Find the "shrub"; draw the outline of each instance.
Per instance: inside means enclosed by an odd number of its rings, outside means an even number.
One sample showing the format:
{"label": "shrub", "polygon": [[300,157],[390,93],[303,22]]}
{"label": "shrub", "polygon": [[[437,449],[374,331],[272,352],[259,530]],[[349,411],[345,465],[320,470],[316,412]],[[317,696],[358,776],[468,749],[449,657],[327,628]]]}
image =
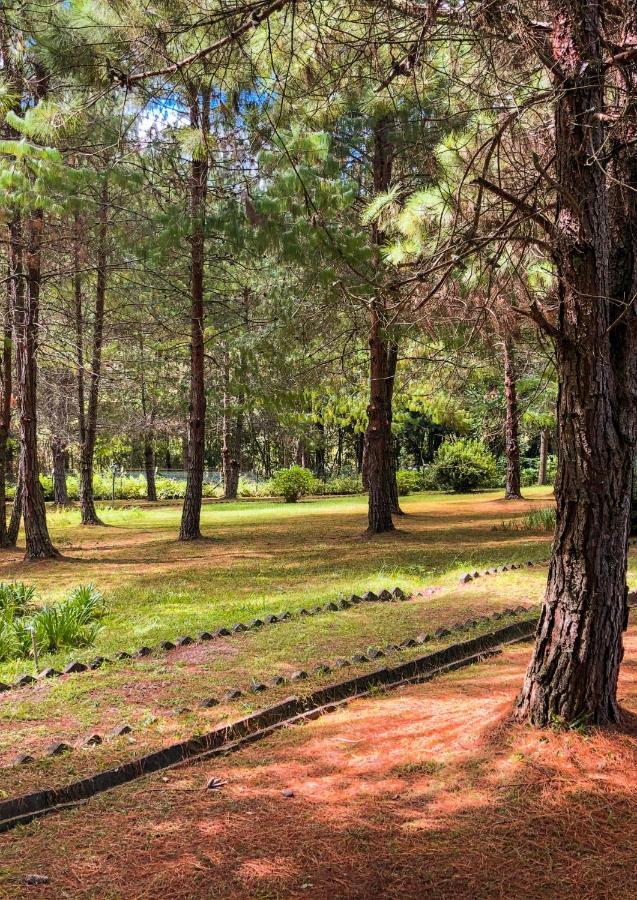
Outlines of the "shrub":
{"label": "shrub", "polygon": [[333,477],[324,482],[317,480],[313,488],[313,492],[322,495],[351,495],[363,493],[362,480],[360,476],[346,475],[342,475]]}
{"label": "shrub", "polygon": [[429,474],[430,478],[438,487],[460,493],[492,485],[497,482],[497,469],[494,457],[481,442],[467,439],[459,439],[444,442],[438,450]]}
{"label": "shrub", "polygon": [[99,619],[104,615],[104,601],[100,592],[92,585],[83,585],[76,588],[60,602],[36,610],[30,605],[35,590],[22,584],[1,585],[0,595],[3,599],[3,605],[0,609],[0,661],[19,658],[26,658],[32,654],[32,632],[35,636],[36,646],[40,652],[53,652],[61,648],[84,646],[93,643],[100,628]]}
{"label": "shrub", "polygon": [[411,470],[398,470],[396,474],[398,493],[401,496],[405,496],[411,493],[419,491],[423,489],[423,479],[420,472]]}
{"label": "shrub", "polygon": [[292,466],[291,468],[278,470],[270,482],[274,496],[281,496],[289,503],[296,502],[303,496],[313,492],[318,486],[315,478],[310,471],[299,466]]}

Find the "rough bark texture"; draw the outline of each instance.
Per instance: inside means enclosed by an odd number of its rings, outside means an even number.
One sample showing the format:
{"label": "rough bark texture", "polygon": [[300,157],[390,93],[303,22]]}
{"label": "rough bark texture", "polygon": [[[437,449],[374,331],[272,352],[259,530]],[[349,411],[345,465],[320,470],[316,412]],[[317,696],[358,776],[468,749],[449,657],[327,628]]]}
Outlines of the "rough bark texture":
{"label": "rough bark texture", "polygon": [[97,431],[98,410],[106,292],[107,247],[108,227],[108,187],[105,179],[102,189],[99,212],[96,270],[96,284],[88,397],[88,404],[85,409],[85,387],[83,338],[84,330],[79,252],[80,236],[76,235],[75,297],[78,365],[78,391],[80,454],[80,494],[81,524],[86,525],[103,525],[97,514],[94,498],[93,481],[94,454]]}
{"label": "rough bark texture", "polygon": [[622,654],[622,632],[627,624],[626,583],[627,540],[636,431],[637,356],[635,342],[635,242],[637,238],[634,149],[627,160],[618,160],[612,181],[617,187],[610,193],[603,167],[593,160],[604,153],[606,126],[599,112],[604,110],[606,89],[602,41],[603,5],[576,2],[561,5],[554,16],[552,43],[555,59],[568,80],[558,100],[556,114],[556,167],[558,202],[554,256],[559,279],[559,335],[557,339],[558,397],[558,423],[557,522],[544,606],[538,628],[537,641],[517,707],[519,717],[546,726],[555,717],[604,725],[618,720],[616,689]]}
{"label": "rough bark texture", "polygon": [[[13,312],[21,454],[22,486],[22,502],[26,543],[25,559],[55,558],[59,555],[53,546],[47,528],[44,498],[39,480],[37,429],[37,345],[43,215],[39,210],[30,215],[27,225],[26,246],[26,292],[18,292]],[[16,242],[21,245],[21,238],[16,236]]]}
{"label": "rough bark texture", "polygon": [[517,396],[514,349],[512,341],[506,336],[503,343],[504,377],[504,388],[506,409],[505,418],[505,446],[506,466],[505,499],[521,499],[520,449],[519,444],[519,414]]}
{"label": "rough bark texture", "polygon": [[[205,155],[202,159],[193,159],[191,165],[190,192],[191,242],[191,301],[190,392],[187,471],[187,482],[179,536],[182,541],[198,539],[201,535],[200,528],[204,464],[206,403],[204,377],[204,281],[205,217],[208,171],[208,161]],[[201,98],[197,97],[191,100],[191,126],[200,130],[205,142],[209,131],[209,114],[210,91],[203,91]]]}
{"label": "rough bark texture", "polygon": [[0,409],[0,546],[4,547],[9,546],[7,531],[6,493],[7,452],[11,415],[12,374],[12,311],[16,302],[16,292],[24,290],[21,248],[14,243],[12,227],[9,227],[9,244],[8,287],[4,315],[1,384]]}
{"label": "rough bark texture", "polygon": [[371,307],[371,323],[369,339],[370,361],[370,401],[368,407],[368,423],[366,435],[366,454],[365,467],[368,489],[368,532],[373,533],[380,533],[393,530],[392,511],[392,494],[393,474],[391,462],[391,412],[388,406],[387,381],[387,345],[381,334],[380,324],[374,303]]}
{"label": "rough bark texture", "polygon": [[545,427],[541,429],[540,436],[539,464],[538,477],[538,485],[542,486],[546,485],[547,471],[547,462],[549,447],[549,440],[550,432],[549,428]]}

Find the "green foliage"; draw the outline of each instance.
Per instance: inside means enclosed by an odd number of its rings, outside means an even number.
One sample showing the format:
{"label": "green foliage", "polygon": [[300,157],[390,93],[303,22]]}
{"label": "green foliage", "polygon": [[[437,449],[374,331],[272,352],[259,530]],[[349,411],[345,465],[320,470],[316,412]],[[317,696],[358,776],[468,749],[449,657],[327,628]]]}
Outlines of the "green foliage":
{"label": "green foliage", "polygon": [[466,439],[458,439],[444,442],[437,452],[429,472],[429,480],[441,488],[460,493],[496,484],[497,478],[497,470],[495,458],[480,441]]}
{"label": "green foliage", "polygon": [[424,487],[423,476],[421,472],[410,470],[399,470],[396,474],[397,483],[399,496],[405,496],[411,493],[423,490]]}
{"label": "green foliage", "polygon": [[35,589],[22,583],[0,584],[0,662],[12,659],[27,658],[31,655],[33,635],[39,652],[54,652],[62,648],[86,646],[93,643],[101,627],[99,622],[105,610],[103,595],[92,585],[81,585],[74,589],[59,603],[45,606],[38,610],[32,606]]}
{"label": "green foliage", "polygon": [[523,524],[526,529],[553,532],[556,522],[556,511],[555,507],[533,509],[523,519]]}
{"label": "green foliage", "polygon": [[333,477],[324,482],[315,479],[316,482],[311,493],[328,496],[341,495],[353,495],[363,493],[363,488],[361,476],[345,475]]}
{"label": "green foliage", "polygon": [[292,466],[291,468],[278,470],[275,474],[271,482],[273,494],[276,496],[282,496],[288,504],[296,502],[303,496],[307,494],[312,493],[316,486],[316,479],[310,471],[299,466]]}

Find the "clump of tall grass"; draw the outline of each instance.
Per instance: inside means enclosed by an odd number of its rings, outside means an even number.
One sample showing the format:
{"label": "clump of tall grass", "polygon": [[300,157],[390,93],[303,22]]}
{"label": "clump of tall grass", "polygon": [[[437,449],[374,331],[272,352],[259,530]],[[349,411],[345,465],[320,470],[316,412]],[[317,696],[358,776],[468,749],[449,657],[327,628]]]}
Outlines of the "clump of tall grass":
{"label": "clump of tall grass", "polygon": [[35,589],[22,583],[0,583],[0,662],[20,658],[27,658],[32,654],[34,640],[39,653],[53,652],[65,648],[86,646],[93,643],[101,627],[100,621],[105,611],[104,596],[91,584],[78,586],[58,603],[46,605],[38,609],[33,604]]}
{"label": "clump of tall grass", "polygon": [[493,530],[514,531],[541,531],[550,532],[554,531],[556,522],[556,511],[554,507],[533,509],[523,517],[509,520],[504,520],[498,525],[493,526]]}

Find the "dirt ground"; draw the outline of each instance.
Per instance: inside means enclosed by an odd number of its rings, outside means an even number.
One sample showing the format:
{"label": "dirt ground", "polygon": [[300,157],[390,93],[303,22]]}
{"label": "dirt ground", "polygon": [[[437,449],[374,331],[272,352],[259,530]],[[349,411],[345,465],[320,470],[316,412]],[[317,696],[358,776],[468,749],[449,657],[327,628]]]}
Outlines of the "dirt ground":
{"label": "dirt ground", "polygon": [[[620,689],[625,724],[614,732],[537,731],[510,723],[508,719],[531,647],[521,644],[500,656],[434,682],[358,701],[325,718],[281,732],[228,758],[158,774],[95,799],[78,808],[0,836],[0,896],[51,898],[366,898],[637,898],[637,626],[628,632]],[[50,884],[40,887],[26,886],[26,874],[47,874]],[[218,790],[205,789],[212,775],[224,782]]]}

